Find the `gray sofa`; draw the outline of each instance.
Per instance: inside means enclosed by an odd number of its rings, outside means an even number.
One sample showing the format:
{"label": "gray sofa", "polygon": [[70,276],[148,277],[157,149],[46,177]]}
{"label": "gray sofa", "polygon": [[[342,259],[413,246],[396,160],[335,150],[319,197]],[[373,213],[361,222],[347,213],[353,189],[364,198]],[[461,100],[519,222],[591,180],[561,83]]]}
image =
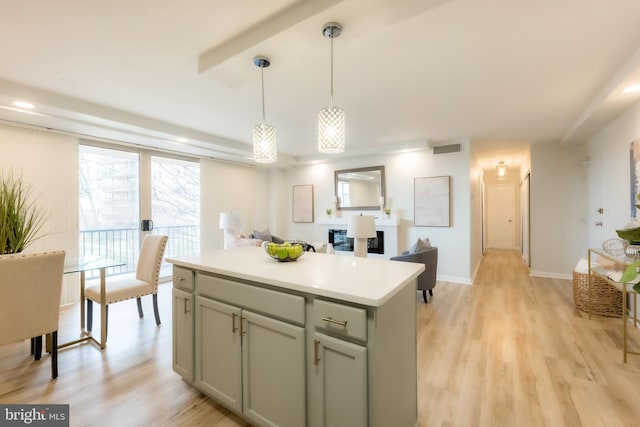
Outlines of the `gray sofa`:
{"label": "gray sofa", "polygon": [[430,296],[433,296],[433,289],[436,285],[437,270],[438,252],[437,247],[431,247],[415,253],[409,253],[406,251],[401,255],[389,258],[391,260],[421,263],[425,265],[425,270],[417,277],[417,289],[423,291],[423,298],[425,303],[428,303],[426,292],[429,291]]}

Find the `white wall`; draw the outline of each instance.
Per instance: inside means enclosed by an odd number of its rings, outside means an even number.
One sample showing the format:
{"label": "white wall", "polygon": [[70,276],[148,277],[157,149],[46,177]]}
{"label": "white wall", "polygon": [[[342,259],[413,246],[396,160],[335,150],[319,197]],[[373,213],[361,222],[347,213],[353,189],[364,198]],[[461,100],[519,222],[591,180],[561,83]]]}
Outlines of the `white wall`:
{"label": "white wall", "polygon": [[[78,138],[47,133],[23,128],[0,125],[0,168],[5,175],[11,170],[22,174],[24,182],[31,186],[38,205],[48,216],[43,231],[43,237],[27,248],[24,252],[37,252],[51,250],[65,250],[67,258],[78,256]],[[79,280],[78,275],[65,275],[61,299],[62,305],[79,299]]]}
{"label": "white wall", "polygon": [[[586,154],[590,157],[588,169],[588,190],[589,196],[587,219],[588,247],[600,248],[604,240],[618,237],[614,230],[622,228],[630,221],[631,200],[630,143],[640,138],[640,104],[636,104],[608,126],[603,129],[588,141]],[[596,213],[599,208],[604,208],[604,214]],[[599,221],[603,222],[602,228],[594,224]],[[586,244],[584,250],[586,257]]]}
{"label": "white wall", "polygon": [[587,189],[587,169],[584,164],[585,146],[561,146],[554,144],[533,144],[531,148],[531,191],[530,195],[531,219],[531,276],[552,277],[570,279],[574,268],[579,259],[586,256],[586,230],[587,200],[589,196]]}
{"label": "white wall", "polygon": [[224,238],[223,230],[219,230],[219,217],[221,212],[234,212],[240,214],[242,226],[240,230],[236,230],[236,234],[243,234],[247,237],[255,229],[262,230],[269,227],[270,209],[268,174],[267,170],[248,166],[236,165],[210,160],[202,160],[200,164],[201,182],[201,250],[204,251],[223,248]]}
{"label": "white wall", "polygon": [[[295,168],[283,171],[284,177],[279,188],[280,201],[284,200],[284,209],[280,211],[282,221],[278,223],[278,229],[271,229],[272,233],[284,238],[327,242],[327,237],[323,227],[317,223],[318,219],[326,217],[325,208],[333,207],[334,185],[334,171],[338,169],[347,169],[368,166],[385,165],[386,195],[386,205],[392,209],[392,217],[400,219],[399,244],[400,249],[406,249],[420,237],[428,237],[433,245],[439,247],[438,279],[442,280],[463,283],[470,283],[470,181],[469,177],[470,163],[470,151],[468,142],[464,142],[462,152],[445,154],[434,156],[430,150],[398,154],[347,159],[329,163]],[[451,227],[413,227],[414,185],[414,177],[451,176]],[[314,184],[314,224],[292,223],[292,185]],[[359,212],[354,211],[335,211],[335,215],[344,217]],[[370,214],[379,215],[379,211],[363,211]],[[384,254],[390,256],[396,254]]]}

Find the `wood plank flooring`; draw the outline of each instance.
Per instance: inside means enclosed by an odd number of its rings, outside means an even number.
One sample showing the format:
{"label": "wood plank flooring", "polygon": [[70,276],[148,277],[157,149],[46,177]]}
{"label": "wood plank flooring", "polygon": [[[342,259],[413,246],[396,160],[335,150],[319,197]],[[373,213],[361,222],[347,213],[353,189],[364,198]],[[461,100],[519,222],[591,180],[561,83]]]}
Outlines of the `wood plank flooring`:
{"label": "wood plank flooring", "polygon": [[[627,365],[622,363],[622,331],[620,319],[587,316],[573,307],[571,281],[530,277],[518,254],[510,251],[491,251],[485,256],[473,286],[439,282],[429,303],[421,303],[421,294],[416,295],[418,314],[418,407],[420,426],[608,426],[640,426],[640,356],[630,355]],[[145,319],[138,319],[134,300],[110,306],[109,340],[105,350],[100,352],[94,344],[86,343],[61,350],[59,354],[59,378],[52,382],[50,378],[50,360],[47,355],[37,363],[29,356],[29,341],[0,347],[0,403],[70,403],[71,426],[247,426],[244,422],[183,382],[171,369],[171,284],[160,286],[159,300],[163,324],[156,328],[150,298],[144,298]],[[63,310],[61,317],[60,342],[72,339],[79,326],[77,305]],[[640,330],[630,328],[630,346],[640,350]]]}

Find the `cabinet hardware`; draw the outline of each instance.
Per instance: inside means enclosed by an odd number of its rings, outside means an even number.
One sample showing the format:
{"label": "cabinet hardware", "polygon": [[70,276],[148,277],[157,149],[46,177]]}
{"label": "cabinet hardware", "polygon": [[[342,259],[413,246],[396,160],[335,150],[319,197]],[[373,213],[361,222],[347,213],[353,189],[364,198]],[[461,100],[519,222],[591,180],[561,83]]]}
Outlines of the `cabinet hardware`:
{"label": "cabinet hardware", "polygon": [[323,321],[340,325],[341,326],[346,327],[348,322],[347,320],[343,320],[343,321],[333,319],[331,316],[326,316],[322,318],[322,322]]}
{"label": "cabinet hardware", "polygon": [[235,320],[238,315],[236,313],[232,313],[231,315],[232,325],[232,333],[235,333],[238,329],[235,325]]}
{"label": "cabinet hardware", "polygon": [[188,304],[188,300],[186,297],[184,300],[184,312],[185,314],[190,312],[190,310]]}
{"label": "cabinet hardware", "polygon": [[240,335],[243,335],[247,333],[247,332],[243,326],[243,321],[247,319],[241,316],[237,316],[239,317],[240,325]]}
{"label": "cabinet hardware", "polygon": [[181,281],[185,281],[185,278],[178,276],[173,276],[173,280],[176,281],[174,280]]}
{"label": "cabinet hardware", "polygon": [[314,339],[314,364],[317,365],[319,364],[320,360],[318,353],[319,353],[319,348],[320,340],[316,339]]}
{"label": "cabinet hardware", "polygon": [[596,221],[595,224],[595,226],[599,226],[601,227],[603,226],[603,222],[601,221]]}
{"label": "cabinet hardware", "polygon": [[597,213],[602,214],[604,213],[604,209],[602,208],[598,208],[597,211]]}

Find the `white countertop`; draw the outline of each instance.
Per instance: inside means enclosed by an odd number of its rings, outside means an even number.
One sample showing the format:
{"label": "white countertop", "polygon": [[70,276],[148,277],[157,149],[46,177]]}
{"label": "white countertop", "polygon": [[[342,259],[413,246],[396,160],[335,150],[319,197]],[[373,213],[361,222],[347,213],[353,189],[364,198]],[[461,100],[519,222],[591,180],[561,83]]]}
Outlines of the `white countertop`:
{"label": "white countertop", "polygon": [[269,257],[261,247],[239,247],[225,250],[218,250],[165,259],[170,263],[187,268],[229,276],[311,294],[333,298],[359,304],[376,307],[381,306],[399,290],[414,280],[425,268],[423,264],[381,259],[352,257],[310,252],[306,252],[296,262],[280,262]]}

